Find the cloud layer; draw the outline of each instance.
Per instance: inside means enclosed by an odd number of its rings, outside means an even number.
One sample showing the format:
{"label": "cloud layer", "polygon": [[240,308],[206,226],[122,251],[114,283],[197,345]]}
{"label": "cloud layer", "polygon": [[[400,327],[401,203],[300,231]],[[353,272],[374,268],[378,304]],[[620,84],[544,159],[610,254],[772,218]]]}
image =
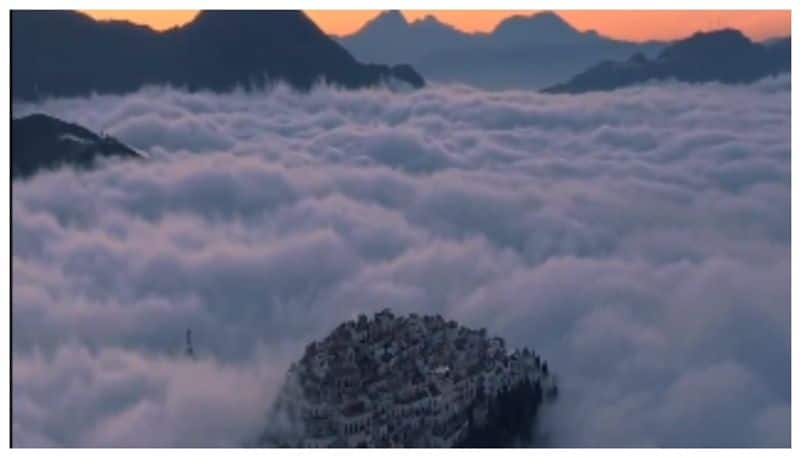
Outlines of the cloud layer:
{"label": "cloud layer", "polygon": [[[347,92],[321,88],[302,96],[280,87],[268,93],[194,94],[152,87],[131,95],[52,100],[14,107],[15,116],[39,110],[111,135],[151,155],[147,162],[109,162],[93,172],[53,171],[13,184],[13,439],[16,446],[240,446],[258,434],[286,369],[310,340],[321,338],[343,319],[389,306],[400,312],[438,313],[506,337],[512,345],[528,345],[543,354],[560,379],[562,399],[546,412],[543,428],[555,446],[789,446],[790,87],[786,77],[744,86],[662,84],[604,94],[556,97],[524,92],[484,92],[457,86],[440,86],[402,95],[382,90]],[[192,327],[198,362],[181,357],[184,330]]]}

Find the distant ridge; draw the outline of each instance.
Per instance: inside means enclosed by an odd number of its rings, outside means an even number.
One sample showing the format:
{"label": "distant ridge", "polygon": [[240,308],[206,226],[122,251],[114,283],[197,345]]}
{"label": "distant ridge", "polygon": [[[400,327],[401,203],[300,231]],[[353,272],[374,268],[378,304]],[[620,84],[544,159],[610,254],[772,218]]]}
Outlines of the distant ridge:
{"label": "distant ridge", "polygon": [[463,83],[485,88],[541,88],[557,83],[600,60],[622,58],[637,52],[652,56],[663,47],[663,43],[654,42],[642,43],[625,42],[604,37],[593,31],[580,32],[554,12],[543,12],[528,16],[512,16],[501,22],[490,33],[465,33],[441,22],[432,15],[409,23],[399,11],[384,11],[352,35],[337,38],[356,58],[366,62],[407,63],[422,72],[428,80]]}
{"label": "distant ridge", "polygon": [[535,40],[541,43],[553,42],[557,43],[582,38],[583,34],[569,24],[557,14],[552,12],[543,12],[529,16],[517,15],[509,17],[498,24],[491,34],[496,37],[509,42],[514,42],[526,40]]}
{"label": "distant ridge", "polygon": [[347,88],[369,87],[393,80],[401,81],[413,87],[422,87],[425,81],[414,69],[406,65],[391,66],[360,63],[343,48],[325,34],[301,11],[203,11],[190,23],[163,32],[121,21],[96,21],[82,13],[67,11],[15,11],[11,13],[12,61],[12,97],[29,99],[44,95],[78,95],[93,92],[111,93],[129,92],[147,84],[168,84],[194,89],[228,90],[236,86],[250,87],[280,80],[299,90],[306,90],[320,81]]}
{"label": "distant ridge", "polygon": [[710,32],[699,32],[666,48],[653,60],[641,54],[635,54],[626,61],[604,61],[576,75],[566,82],[547,88],[543,92],[554,93],[579,93],[593,91],[611,90],[654,80],[673,79],[685,82],[749,83],[764,77],[791,71],[791,44],[789,38],[772,40],[767,44],[754,43],[739,31],[731,28]]}

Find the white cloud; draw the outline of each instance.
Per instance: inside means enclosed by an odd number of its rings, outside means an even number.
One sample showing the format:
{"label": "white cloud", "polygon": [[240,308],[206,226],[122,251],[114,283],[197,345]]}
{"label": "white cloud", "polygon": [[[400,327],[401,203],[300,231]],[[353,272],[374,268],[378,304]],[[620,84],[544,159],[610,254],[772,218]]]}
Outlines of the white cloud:
{"label": "white cloud", "polygon": [[[237,446],[257,435],[287,366],[310,340],[325,336],[340,320],[391,305],[396,311],[441,313],[543,353],[562,384],[562,398],[546,413],[544,425],[555,446],[787,446],[789,442],[789,81],[782,77],[747,86],[662,84],[604,94],[553,96],[524,92],[482,92],[459,86],[439,86],[401,95],[381,90],[346,92],[323,87],[302,96],[282,87],[268,93],[192,94],[154,87],[129,95],[54,100],[14,107],[15,116],[39,110],[108,133],[153,155],[148,161],[111,162],[93,172],[53,171],[13,184],[13,436],[15,445]],[[183,332],[192,327],[199,363],[181,358]]]}

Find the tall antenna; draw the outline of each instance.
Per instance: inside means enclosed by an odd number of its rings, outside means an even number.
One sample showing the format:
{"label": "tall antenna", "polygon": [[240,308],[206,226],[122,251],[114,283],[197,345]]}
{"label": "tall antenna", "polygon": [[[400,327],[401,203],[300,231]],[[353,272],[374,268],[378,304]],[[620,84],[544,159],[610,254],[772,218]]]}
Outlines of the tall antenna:
{"label": "tall antenna", "polygon": [[186,355],[190,358],[195,359],[194,352],[191,340],[191,329],[187,329],[186,334]]}

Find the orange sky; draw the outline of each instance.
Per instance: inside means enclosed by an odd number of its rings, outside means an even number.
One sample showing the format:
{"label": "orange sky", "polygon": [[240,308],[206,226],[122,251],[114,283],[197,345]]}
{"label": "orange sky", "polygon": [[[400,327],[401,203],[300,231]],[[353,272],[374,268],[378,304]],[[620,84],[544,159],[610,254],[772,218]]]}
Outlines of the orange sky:
{"label": "orange sky", "polygon": [[[632,11],[597,11],[572,10],[557,12],[566,20],[580,30],[594,29],[606,36],[634,40],[682,38],[696,31],[728,27],[738,28],[755,40],[778,36],[790,35],[790,11]],[[442,21],[466,31],[489,31],[504,18],[513,14],[530,14],[536,11],[462,10],[440,10],[436,11],[403,11],[406,18],[411,21],[432,13]],[[164,29],[187,22],[193,18],[197,11],[167,11],[94,10],[85,12],[97,18],[125,19],[145,24],[157,29]],[[327,33],[342,35],[355,31],[366,21],[377,15],[379,11],[328,10],[324,11],[307,11],[310,17]]]}

